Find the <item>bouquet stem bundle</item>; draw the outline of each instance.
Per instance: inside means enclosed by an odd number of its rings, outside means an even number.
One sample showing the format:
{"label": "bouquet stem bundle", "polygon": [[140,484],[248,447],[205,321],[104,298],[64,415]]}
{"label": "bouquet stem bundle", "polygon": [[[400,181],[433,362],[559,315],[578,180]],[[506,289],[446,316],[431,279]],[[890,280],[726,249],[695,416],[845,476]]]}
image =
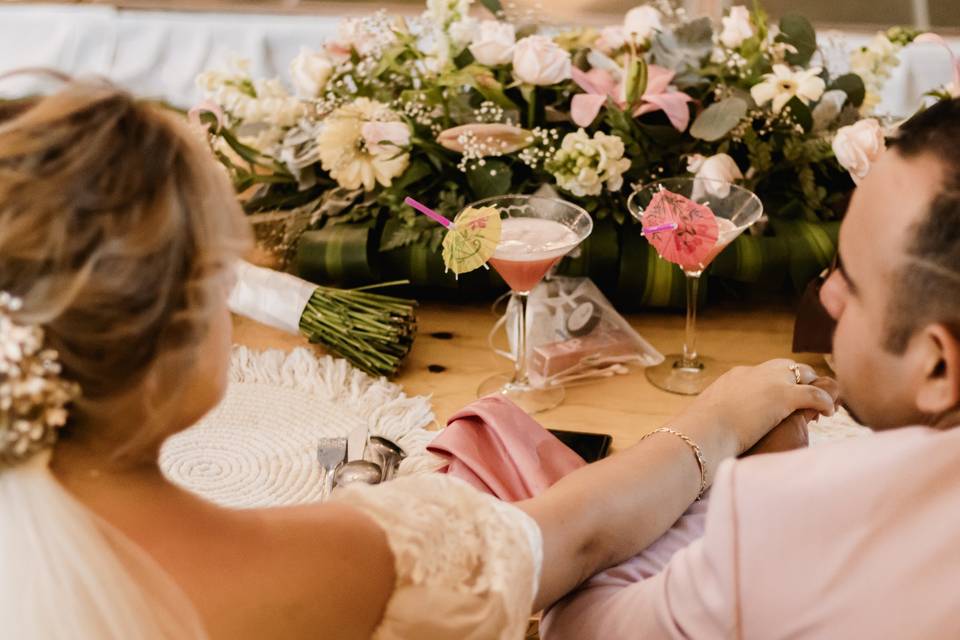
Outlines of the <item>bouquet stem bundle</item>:
{"label": "bouquet stem bundle", "polygon": [[405,280],[352,289],[341,289],[317,286],[302,313],[299,325],[301,333],[314,343],[320,343],[371,375],[393,376],[412,347],[416,329],[417,301],[370,292],[372,288],[406,284]]}

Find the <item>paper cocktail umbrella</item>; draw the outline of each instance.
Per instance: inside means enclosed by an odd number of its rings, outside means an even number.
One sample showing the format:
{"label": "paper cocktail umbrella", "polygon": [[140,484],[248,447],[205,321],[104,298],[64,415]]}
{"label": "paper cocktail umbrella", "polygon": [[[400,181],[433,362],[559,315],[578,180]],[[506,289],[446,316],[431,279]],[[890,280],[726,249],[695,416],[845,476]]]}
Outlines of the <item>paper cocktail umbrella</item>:
{"label": "paper cocktail umbrella", "polygon": [[643,215],[643,220],[648,240],[655,248],[663,259],[681,266],[685,271],[701,271],[716,248],[719,231],[717,218],[708,207],[665,189],[661,189],[652,198]]}
{"label": "paper cocktail umbrella", "polygon": [[492,206],[476,208],[469,207],[462,211],[453,222],[413,199],[408,197],[405,202],[439,223],[448,229],[442,244],[443,249],[442,253],[446,268],[458,275],[472,271],[486,264],[493,255],[501,238],[501,222],[499,209]]}

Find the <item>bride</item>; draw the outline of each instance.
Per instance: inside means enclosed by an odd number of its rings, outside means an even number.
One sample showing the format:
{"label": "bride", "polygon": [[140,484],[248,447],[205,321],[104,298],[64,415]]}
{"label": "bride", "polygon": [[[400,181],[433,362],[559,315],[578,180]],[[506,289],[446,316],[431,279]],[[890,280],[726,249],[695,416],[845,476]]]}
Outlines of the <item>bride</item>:
{"label": "bride", "polygon": [[592,574],[641,550],[666,530],[705,488],[722,459],[740,454],[796,410],[832,411],[833,397],[815,386],[813,371],[782,360],[729,373],[653,437],[602,462],[580,469],[535,499],[511,505],[479,493],[458,480],[436,475],[407,478],[376,487],[348,488],[323,505],[228,511],[168,484],[157,468],[158,449],[165,438],[192,425],[216,404],[224,391],[231,339],[225,298],[231,285],[231,265],[248,248],[248,229],[226,177],[201,140],[175,116],[102,82],[69,82],[54,95],[7,105],[0,114],[0,443],[0,623],[3,637],[18,638],[437,638],[521,638],[530,614],[555,600]]}

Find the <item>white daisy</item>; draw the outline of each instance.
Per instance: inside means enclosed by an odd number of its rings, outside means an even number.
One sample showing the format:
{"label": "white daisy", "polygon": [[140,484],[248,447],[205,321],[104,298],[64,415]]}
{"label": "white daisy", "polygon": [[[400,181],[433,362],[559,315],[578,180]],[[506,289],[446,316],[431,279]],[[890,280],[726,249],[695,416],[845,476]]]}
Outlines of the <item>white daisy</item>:
{"label": "white daisy", "polygon": [[825,89],[825,83],[823,79],[818,77],[823,69],[816,67],[806,70],[792,71],[788,65],[773,65],[773,72],[763,76],[764,80],[751,88],[751,95],[756,103],[760,106],[772,101],[772,108],[774,113],[779,113],[792,98],[796,97],[805,104],[818,100],[822,95]]}

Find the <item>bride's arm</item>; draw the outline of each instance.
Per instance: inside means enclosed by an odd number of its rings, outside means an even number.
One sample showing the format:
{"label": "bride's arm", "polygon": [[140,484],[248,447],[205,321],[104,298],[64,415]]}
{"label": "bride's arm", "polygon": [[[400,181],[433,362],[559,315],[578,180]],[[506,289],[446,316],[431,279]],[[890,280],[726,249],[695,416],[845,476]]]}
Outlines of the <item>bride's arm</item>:
{"label": "bride's arm", "polygon": [[[659,433],[621,453],[571,473],[543,494],[517,505],[536,520],[542,532],[544,546],[543,569],[535,609],[547,606],[593,574],[633,556],[653,542],[675,522],[696,497],[700,487],[700,470],[692,447],[673,434]],[[692,438],[701,448],[706,463],[708,484],[722,461],[748,450],[772,427],[797,410],[811,409],[821,413],[833,413],[833,398],[827,392],[807,384],[797,385],[790,361],[777,360],[753,368],[732,370],[703,393],[685,413],[665,425]],[[813,382],[816,374],[808,367],[800,369],[804,382]]]}

